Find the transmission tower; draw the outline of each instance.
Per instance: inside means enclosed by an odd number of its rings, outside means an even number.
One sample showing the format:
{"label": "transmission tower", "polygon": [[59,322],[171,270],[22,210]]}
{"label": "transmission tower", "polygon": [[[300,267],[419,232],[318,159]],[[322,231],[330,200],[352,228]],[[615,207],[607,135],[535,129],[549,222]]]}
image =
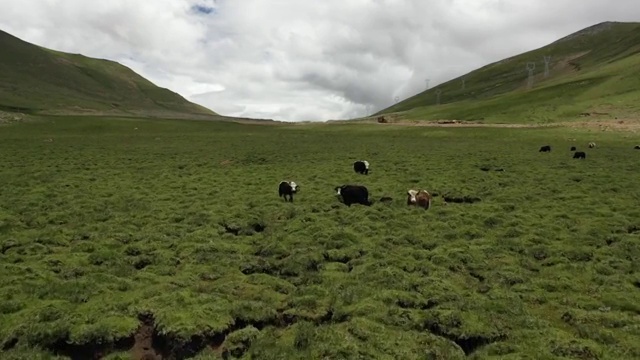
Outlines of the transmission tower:
{"label": "transmission tower", "polygon": [[549,65],[551,60],[551,56],[544,56],[545,67],[544,72],[544,76],[545,78],[548,77],[549,73]]}
{"label": "transmission tower", "polygon": [[396,104],[397,103],[399,102],[399,98],[397,95],[394,99]]}
{"label": "transmission tower", "polygon": [[527,88],[530,89],[532,88],[533,84],[533,74],[535,67],[535,62],[528,62],[526,66],[526,68],[528,72],[528,77]]}
{"label": "transmission tower", "polygon": [[436,104],[439,105],[440,105],[440,99],[441,91],[442,90],[438,89],[436,91]]}
{"label": "transmission tower", "polygon": [[429,89],[429,85],[430,79],[425,79],[426,90],[427,89]]}
{"label": "transmission tower", "polygon": [[462,81],[462,90],[464,90],[466,85],[466,79],[463,78]]}

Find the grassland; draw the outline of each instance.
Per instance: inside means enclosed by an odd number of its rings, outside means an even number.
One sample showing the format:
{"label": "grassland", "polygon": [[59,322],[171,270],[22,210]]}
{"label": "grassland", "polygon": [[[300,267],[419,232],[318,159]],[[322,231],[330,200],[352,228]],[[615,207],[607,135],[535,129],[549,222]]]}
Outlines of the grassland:
{"label": "grassland", "polygon": [[[349,124],[289,126],[263,126],[216,122],[48,117],[0,126],[0,358],[5,359],[86,359],[101,353],[102,359],[142,359],[145,347],[155,349],[167,359],[241,358],[246,359],[488,359],[632,359],[640,357],[640,221],[637,135],[629,133],[587,132],[579,129],[423,128]],[[333,188],[343,183],[365,184],[375,199],[391,195],[393,203],[346,207],[334,197]],[[438,195],[429,211],[406,207],[404,194],[409,187],[422,187]],[[277,198],[277,184],[284,179],[294,179],[302,188],[292,204]],[[352,172],[352,161],[363,158],[372,163],[369,177]],[[478,197],[475,203],[443,203],[442,197]],[[587,151],[587,160],[572,160],[569,146]],[[550,143],[552,153],[538,153],[538,147]],[[598,143],[597,149],[585,149],[589,140]]]}
{"label": "grassland", "polygon": [[[607,22],[587,28],[545,46],[490,64],[413,96],[379,112],[375,116],[387,114],[399,119],[418,120],[455,120],[480,121],[490,123],[545,123],[580,119],[584,115],[605,119],[623,119],[636,118],[640,113],[640,106],[636,99],[640,98],[640,90],[637,85],[640,81],[640,23],[623,23]],[[528,73],[525,66],[530,62],[535,63],[533,88],[527,89]],[[548,78],[544,76],[544,56],[551,56]],[[436,100],[440,91],[440,105]],[[464,78],[466,87],[461,87]]]}

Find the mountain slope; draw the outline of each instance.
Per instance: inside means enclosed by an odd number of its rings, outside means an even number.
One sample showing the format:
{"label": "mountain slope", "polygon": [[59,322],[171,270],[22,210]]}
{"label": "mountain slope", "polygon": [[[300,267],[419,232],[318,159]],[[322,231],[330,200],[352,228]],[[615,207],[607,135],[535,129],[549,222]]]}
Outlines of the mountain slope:
{"label": "mountain slope", "polygon": [[[640,23],[605,22],[587,28],[558,40],[544,47],[493,63],[413,96],[375,114],[392,114],[401,119],[424,120],[454,119],[459,120],[483,120],[489,122],[548,122],[573,119],[590,114],[624,118],[640,115],[640,59]],[[528,88],[528,72],[526,68],[528,62],[535,62],[533,87]],[[548,77],[544,75],[544,56],[551,56]],[[439,90],[440,104],[436,103]],[[465,87],[461,86],[465,78]]]}
{"label": "mountain slope", "polygon": [[106,114],[154,116],[164,117],[205,116],[216,116],[214,112],[206,108],[188,101],[178,94],[167,89],[156,86],[127,67],[113,61],[90,58],[82,55],[66,53],[43,48],[21,40],[0,30],[0,100],[0,110],[45,114]]}

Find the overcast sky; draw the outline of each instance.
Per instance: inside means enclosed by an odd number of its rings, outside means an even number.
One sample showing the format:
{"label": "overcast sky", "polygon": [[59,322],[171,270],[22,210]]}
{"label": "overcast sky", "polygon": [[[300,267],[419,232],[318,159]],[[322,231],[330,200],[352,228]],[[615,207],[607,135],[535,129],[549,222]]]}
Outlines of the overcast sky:
{"label": "overcast sky", "polygon": [[48,48],[118,61],[160,86],[168,88],[223,115],[277,119],[286,121],[345,119],[372,113],[393,104],[395,97],[406,98],[424,90],[427,78],[431,87],[492,62],[545,45],[580,29],[605,21],[640,21],[639,0],[364,0],[103,0],[0,0],[0,28],[22,39]]}

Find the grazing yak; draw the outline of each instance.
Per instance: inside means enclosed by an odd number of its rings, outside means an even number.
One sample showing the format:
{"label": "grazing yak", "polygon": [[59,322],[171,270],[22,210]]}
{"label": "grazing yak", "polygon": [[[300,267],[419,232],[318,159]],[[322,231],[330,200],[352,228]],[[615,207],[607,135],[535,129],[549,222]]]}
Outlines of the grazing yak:
{"label": "grazing yak", "polygon": [[342,198],[342,202],[347,206],[351,206],[351,204],[361,204],[367,206],[371,206],[372,202],[368,199],[369,195],[368,189],[364,186],[358,185],[340,185],[342,186],[335,187],[336,195]]}
{"label": "grazing yak", "polygon": [[574,146],[573,145],[570,149],[570,151],[576,151],[576,147]]}
{"label": "grazing yak", "polygon": [[596,143],[594,142],[590,142],[588,145],[589,148],[594,148],[596,147]]}
{"label": "grazing yak", "polygon": [[426,190],[419,190],[411,189],[407,191],[408,196],[407,201],[407,205],[413,205],[421,207],[427,210],[431,207],[432,197]]}
{"label": "grazing yak", "polygon": [[573,158],[576,159],[585,159],[586,157],[586,156],[585,152],[581,151],[578,151],[574,153]]}
{"label": "grazing yak", "polygon": [[640,145],[636,145],[634,148],[634,149],[639,150],[640,150]]}
{"label": "grazing yak", "polygon": [[280,197],[284,197],[284,200],[287,201],[287,196],[289,196],[288,202],[293,202],[293,194],[298,192],[299,188],[299,187],[295,182],[291,181],[292,182],[286,181],[282,181],[279,186],[279,195]]}
{"label": "grazing yak", "polygon": [[353,163],[353,168],[355,172],[361,174],[368,175],[369,169],[369,162],[365,160],[360,160],[362,161],[357,161]]}
{"label": "grazing yak", "polygon": [[539,152],[549,152],[551,151],[551,147],[549,145],[545,145],[540,148]]}

